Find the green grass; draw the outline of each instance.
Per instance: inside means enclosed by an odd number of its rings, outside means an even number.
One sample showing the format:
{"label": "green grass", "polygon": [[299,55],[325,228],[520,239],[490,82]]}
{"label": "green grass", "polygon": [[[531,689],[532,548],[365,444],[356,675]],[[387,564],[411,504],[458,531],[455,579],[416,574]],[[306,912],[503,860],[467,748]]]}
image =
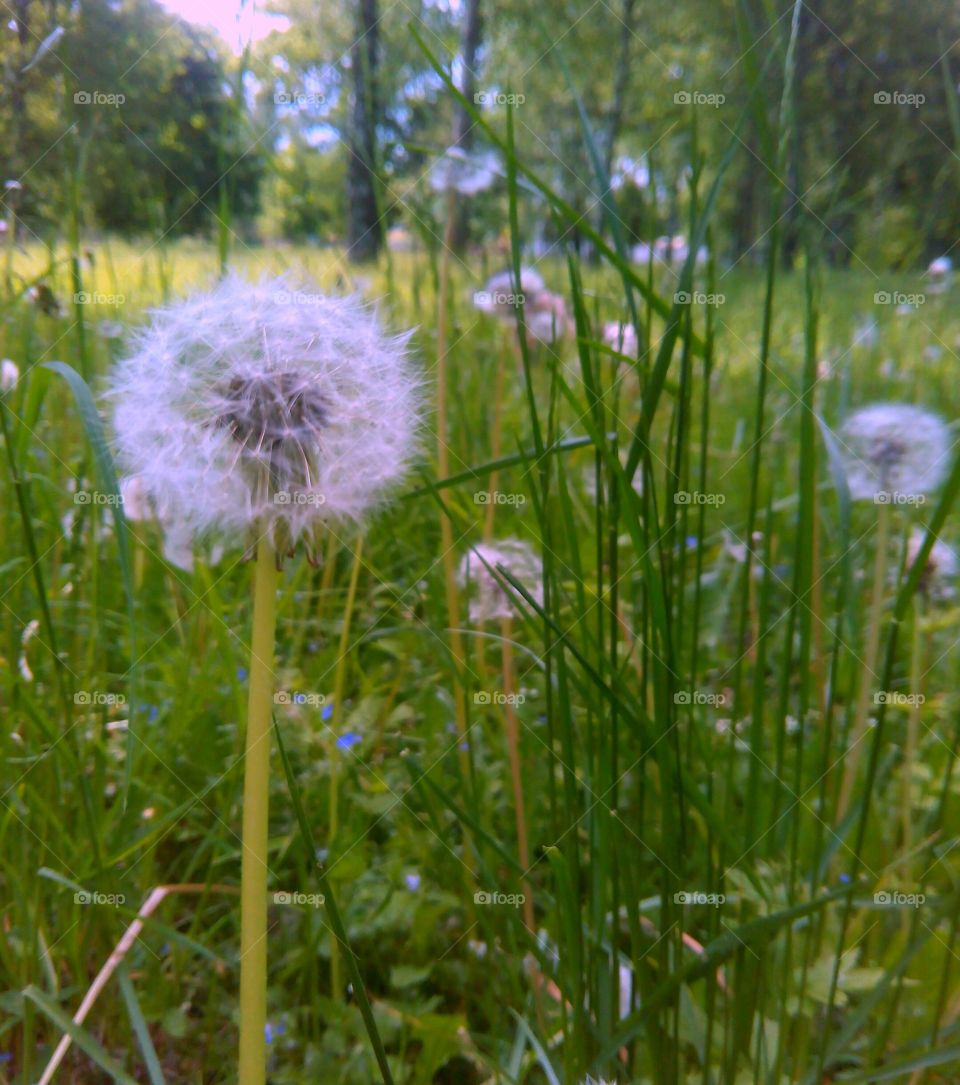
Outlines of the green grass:
{"label": "green grass", "polygon": [[[629,312],[617,261],[569,267],[558,257],[538,265],[549,284],[573,299],[583,334],[555,354],[539,349],[508,368],[499,490],[524,500],[497,508],[495,537],[527,538],[544,558],[544,603],[516,591],[513,655],[533,871],[519,869],[503,711],[473,696],[501,689],[499,635],[470,627],[463,607],[469,756],[459,756],[431,440],[421,474],[366,535],[355,598],[349,599],[355,537],[331,538],[327,568],[288,563],[278,605],[277,688],[343,698],[332,720],[316,704],[279,705],[275,716],[302,807],[303,825],[274,750],[269,889],[320,894],[311,848],[320,847],[396,1082],[581,1081],[587,1073],[622,1082],[786,1082],[910,1080],[951,1081],[960,1067],[956,971],[957,862],[955,601],[926,608],[918,762],[903,780],[908,710],[892,704],[869,734],[849,820],[834,821],[846,731],[856,700],[874,562],[876,508],[839,500],[824,438],[852,408],[878,399],[926,404],[952,422],[960,412],[955,369],[960,320],[952,291],[905,315],[873,302],[876,290],[924,291],[920,276],[877,279],[865,271],[778,272],[770,311],[769,368],[759,426],[756,397],[766,275],[748,265],[697,276],[696,288],[725,296],[717,308],[682,308],[659,395],[651,376],[676,284],[656,276],[663,312],[635,293],[647,354],[632,368],[596,346],[596,327]],[[87,373],[95,391],[125,342],[98,335],[99,321],[120,321],[126,338],[153,306],[217,276],[218,247],[191,242],[159,247],[104,240],[82,270],[83,290],[124,301],[81,306],[87,335],[77,338],[68,253],[27,250],[13,265],[26,282],[44,272],[65,313],[47,317],[25,297],[4,300],[0,348],[24,374],[2,405],[6,451],[0,481],[0,698],[4,711],[0,829],[0,992],[0,1081],[36,1081],[84,994],[152,887],[185,882],[207,888],[166,898],[91,1011],[57,1080],[109,1081],[108,1059],[138,1080],[231,1082],[236,1042],[238,904],[240,804],[251,576],[240,549],[199,549],[192,574],[165,564],[156,528],[129,524],[135,587],[131,630],[112,509],[73,501],[76,490],[102,490],[95,454],[70,386],[44,365],[57,359]],[[269,1018],[273,1083],[381,1080],[356,999],[331,990],[330,935],[323,907],[271,903]],[[470,306],[482,271],[451,261],[449,470],[464,479],[446,490],[458,560],[482,534],[495,364],[508,332]],[[240,273],[301,269],[331,289],[363,288],[396,327],[417,326],[415,345],[428,376],[436,360],[436,292],[431,253],[395,254],[391,294],[381,268],[351,273],[332,250],[248,248],[234,241],[229,262]],[[905,579],[901,546],[909,525],[934,522],[938,496],[914,511],[895,510],[878,687],[910,692],[915,611]],[[515,895],[525,877],[535,887],[538,938],[529,937],[519,907],[475,904],[477,890]],[[331,764],[338,765],[337,854],[328,855]],[[79,690],[134,697],[134,705],[78,706]],[[919,908],[878,906],[875,891],[924,894]],[[742,559],[753,491],[758,539],[748,576]],[[875,346],[851,346],[864,317],[879,323]],[[77,889],[124,897],[121,905],[77,903]],[[717,504],[676,503],[677,490],[717,495]],[[683,892],[724,896],[720,905],[679,903]],[[335,752],[330,722],[361,741]],[[904,793],[912,822],[910,855],[901,835]],[[621,1015],[620,975],[632,976],[632,997]],[[135,708],[129,785],[126,720]],[[638,486],[622,468],[635,446]],[[345,620],[350,648],[337,672]],[[937,533],[957,542],[950,517]]]}

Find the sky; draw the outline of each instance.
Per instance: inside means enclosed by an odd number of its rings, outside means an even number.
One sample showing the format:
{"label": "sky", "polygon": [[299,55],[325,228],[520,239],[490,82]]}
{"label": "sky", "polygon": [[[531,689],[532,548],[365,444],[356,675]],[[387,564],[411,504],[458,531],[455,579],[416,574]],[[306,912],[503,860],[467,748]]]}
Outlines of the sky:
{"label": "sky", "polygon": [[274,29],[284,29],[287,20],[283,17],[269,14],[259,9],[254,0],[241,5],[241,0],[161,0],[165,8],[183,18],[196,23],[214,26],[233,50],[239,55],[248,40],[258,40]]}

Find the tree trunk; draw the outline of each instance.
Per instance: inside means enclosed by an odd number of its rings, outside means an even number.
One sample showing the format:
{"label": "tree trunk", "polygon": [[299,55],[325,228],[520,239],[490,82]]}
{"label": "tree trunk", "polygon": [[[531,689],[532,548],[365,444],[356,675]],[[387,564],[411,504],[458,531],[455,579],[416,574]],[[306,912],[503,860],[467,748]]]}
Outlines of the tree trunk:
{"label": "tree trunk", "polygon": [[[460,89],[467,101],[473,101],[477,82],[476,67],[482,32],[480,0],[467,0],[465,15],[461,36],[460,56],[463,74]],[[473,122],[466,108],[458,100],[454,106],[453,144],[468,152],[473,147]],[[467,200],[459,200],[456,206],[451,243],[455,251],[461,252],[468,242],[470,233],[469,204]]]}
{"label": "tree trunk", "polygon": [[629,83],[631,64],[630,47],[633,30],[635,0],[623,0],[621,19],[623,26],[620,32],[620,48],[614,82],[613,99],[608,119],[605,143],[605,170],[608,181],[612,172],[616,142],[619,137]]}
{"label": "tree trunk", "polygon": [[348,126],[348,141],[349,157],[347,174],[348,234],[348,257],[353,263],[374,259],[382,246],[384,231],[378,206],[376,159],[376,135],[380,109],[378,89],[378,0],[356,0],[356,39],[351,49],[352,93]]}

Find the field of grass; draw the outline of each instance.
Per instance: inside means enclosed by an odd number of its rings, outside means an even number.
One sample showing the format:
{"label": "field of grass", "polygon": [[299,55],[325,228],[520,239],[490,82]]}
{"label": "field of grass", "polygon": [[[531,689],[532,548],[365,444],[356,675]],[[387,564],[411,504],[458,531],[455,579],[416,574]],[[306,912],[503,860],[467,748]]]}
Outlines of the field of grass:
{"label": "field of grass", "polygon": [[[273,1085],[381,1080],[356,997],[332,951],[314,860],[326,866],[396,1083],[727,1082],[954,1081],[960,1071],[958,789],[957,600],[909,570],[905,542],[914,527],[955,545],[957,472],[923,502],[888,509],[879,613],[874,596],[879,506],[847,498],[840,468],[842,420],[873,401],[920,404],[953,425],[960,415],[958,286],[936,294],[922,277],[812,268],[779,273],[764,350],[765,273],[750,265],[697,269],[694,286],[716,302],[672,307],[679,269],[651,273],[669,320],[635,287],[640,357],[622,358],[599,342],[602,323],[631,317],[618,269],[548,258],[536,267],[579,316],[580,336],[522,353],[514,327],[475,311],[470,297],[502,263],[489,253],[451,261],[446,330],[448,470],[437,472],[435,414],[427,413],[420,469],[363,536],[330,532],[320,568],[297,555],[280,576],[275,715],[312,840],[305,838],[276,746],[271,797],[268,1044]],[[194,241],[154,247],[102,240],[83,257],[78,303],[66,251],[15,253],[0,328],[0,354],[19,365],[20,381],[3,395],[0,485],[0,923],[0,1082],[36,1082],[65,1032],[74,1040],[55,1081],[233,1082],[235,1074],[241,798],[251,577],[243,546],[198,545],[192,570],[166,561],[158,525],[130,521],[128,569],[107,494],[89,421],[55,360],[81,373],[95,394],[151,307],[216,280],[217,249]],[[333,250],[234,245],[230,268],[249,277],[290,269],[333,291],[361,290],[393,329],[416,328],[412,345],[432,396],[438,349],[438,264],[429,252],[396,254],[379,268],[353,272]],[[507,583],[512,620],[472,622],[465,585],[452,626],[444,577],[443,516],[457,565],[482,538],[527,540],[543,563],[540,584]],[[95,978],[148,899],[153,908],[79,1028],[69,1023]],[[508,735],[516,727],[527,840],[519,840]],[[52,314],[20,288],[42,280],[61,306]],[[855,735],[860,689],[870,691],[868,727]],[[895,291],[926,296],[912,307],[875,300]],[[864,676],[872,628],[880,637],[876,665]],[[337,777],[337,831],[331,835],[332,777]],[[842,776],[859,748],[846,800]]]}

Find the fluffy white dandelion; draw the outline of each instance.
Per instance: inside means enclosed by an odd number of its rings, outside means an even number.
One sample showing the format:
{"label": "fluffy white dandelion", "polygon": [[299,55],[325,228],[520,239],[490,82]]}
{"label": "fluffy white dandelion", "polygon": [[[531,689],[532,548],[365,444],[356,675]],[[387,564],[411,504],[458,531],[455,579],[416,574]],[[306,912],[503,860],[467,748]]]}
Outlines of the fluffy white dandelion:
{"label": "fluffy white dandelion", "polygon": [[613,350],[628,356],[636,356],[638,351],[638,336],[633,323],[615,322],[604,323],[602,331],[602,341]]}
{"label": "fluffy white dandelion", "polygon": [[473,297],[474,306],[478,309],[504,320],[514,320],[516,307],[519,303],[519,296],[523,295],[523,304],[527,304],[536,296],[547,290],[541,275],[530,267],[524,266],[520,268],[519,285],[512,269],[505,270],[490,277],[482,289],[476,292]]}
{"label": "fluffy white dandelion", "polygon": [[3,359],[0,363],[0,392],[10,392],[16,385],[20,375],[19,367],[10,359]]}
{"label": "fluffy white dandelion", "polygon": [[359,521],[404,474],[416,449],[419,406],[418,384],[407,357],[407,336],[390,337],[382,331],[374,314],[356,299],[325,296],[282,277],[253,284],[231,276],[208,293],[195,295],[158,311],[113,374],[108,396],[113,402],[117,456],[164,521],[194,536],[212,535],[229,544],[266,534],[280,554],[303,542],[312,556],[317,532],[325,522]]}
{"label": "fluffy white dandelion", "polygon": [[543,344],[552,345],[573,332],[575,328],[575,324],[568,311],[564,297],[548,290],[543,290],[525,302],[525,323],[529,336]]}
{"label": "fluffy white dandelion", "polygon": [[929,493],[939,486],[947,470],[950,441],[947,426],[936,414],[915,406],[899,404],[876,404],[858,410],[847,419],[840,432],[850,494],[856,500],[896,501]]}
{"label": "fluffy white dandelion", "polygon": [[[950,545],[938,539],[934,544],[929,554],[919,582],[919,590],[931,600],[939,602],[952,598],[954,594],[954,581],[960,571],[960,561],[956,552]],[[925,538],[925,532],[916,527],[910,534],[907,550],[907,565],[912,565],[919,553]]]}
{"label": "fluffy white dandelion", "polygon": [[428,179],[431,186],[435,191],[444,192],[453,191],[466,196],[475,195],[491,186],[502,172],[499,158],[494,151],[469,152],[458,146],[452,146],[436,159],[429,170]]}
{"label": "fluffy white dandelion", "polygon": [[473,592],[469,604],[469,619],[476,624],[511,619],[515,612],[514,594],[512,588],[503,586],[509,582],[500,580],[496,573],[497,566],[503,566],[538,603],[542,600],[542,564],[528,543],[516,539],[505,539],[494,545],[479,543],[464,555],[460,568],[460,581]]}

